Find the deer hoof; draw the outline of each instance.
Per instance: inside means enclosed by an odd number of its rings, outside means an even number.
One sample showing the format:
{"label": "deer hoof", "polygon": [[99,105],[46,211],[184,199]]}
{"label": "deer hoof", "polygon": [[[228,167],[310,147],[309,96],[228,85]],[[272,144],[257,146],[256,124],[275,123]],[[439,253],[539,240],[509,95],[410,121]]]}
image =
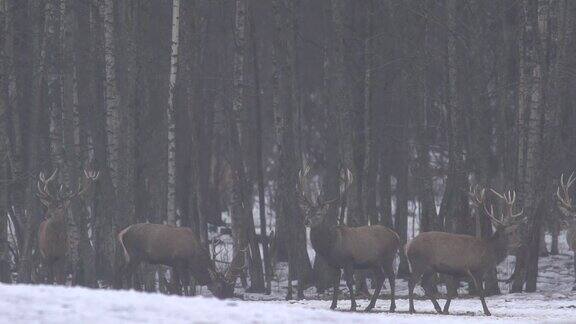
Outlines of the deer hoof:
{"label": "deer hoof", "polygon": [[330,307],[331,310],[333,310],[337,308],[338,307],[334,304],[333,303]]}
{"label": "deer hoof", "polygon": [[391,306],[389,310],[390,313],[394,313],[395,311],[396,306],[395,308],[395,306]]}
{"label": "deer hoof", "polygon": [[490,312],[486,310],[484,313],[486,316],[491,316],[491,313]]}
{"label": "deer hoof", "polygon": [[364,311],[366,312],[370,312],[374,307],[373,305],[368,305],[365,309]]}

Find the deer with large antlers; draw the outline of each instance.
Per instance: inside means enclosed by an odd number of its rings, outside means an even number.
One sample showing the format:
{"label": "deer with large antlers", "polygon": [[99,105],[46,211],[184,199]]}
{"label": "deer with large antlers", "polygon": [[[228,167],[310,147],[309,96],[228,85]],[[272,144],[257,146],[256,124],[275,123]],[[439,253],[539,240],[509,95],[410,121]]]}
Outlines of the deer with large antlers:
{"label": "deer with large antlers", "polygon": [[558,206],[563,216],[564,220],[567,224],[566,240],[570,250],[574,251],[574,268],[575,284],[571,290],[576,291],[576,209],[573,204],[570,189],[576,180],[576,178],[573,172],[565,181],[564,174],[561,175],[560,182],[556,193],[558,200]]}
{"label": "deer with large antlers", "polygon": [[518,227],[524,220],[521,216],[523,211],[514,212],[514,206],[516,195],[513,191],[502,194],[490,189],[494,194],[504,202],[504,207],[500,217],[496,216],[493,207],[487,208],[484,202],[485,196],[485,189],[473,191],[473,203],[483,207],[484,214],[488,217],[496,230],[490,238],[482,238],[473,236],[440,232],[429,232],[421,233],[407,244],[406,251],[411,270],[411,276],[409,280],[409,310],[411,314],[415,312],[413,300],[415,285],[421,282],[427,296],[432,302],[436,311],[440,313],[448,314],[450,303],[452,297],[450,294],[442,311],[430,288],[431,280],[436,273],[448,275],[457,278],[470,278],[475,285],[479,295],[485,315],[490,315],[484,296],[483,280],[485,275],[495,266],[502,262],[509,253],[516,250],[521,243]]}
{"label": "deer with large antlers", "polygon": [[194,232],[189,228],[159,224],[139,223],[127,227],[119,233],[118,240],[123,250],[125,263],[118,274],[120,288],[124,279],[128,279],[129,284],[135,271],[140,263],[145,262],[151,264],[160,264],[172,267],[173,271],[173,276],[172,292],[182,294],[182,287],[187,288],[190,282],[190,276],[194,277],[198,284],[207,286],[216,298],[228,298],[233,297],[235,281],[242,271],[244,262],[244,251],[237,251],[226,273],[218,272],[208,250],[202,245]]}
{"label": "deer with large antlers", "polygon": [[65,191],[62,184],[56,192],[50,189],[54,187],[52,184],[56,177],[58,170],[56,170],[47,178],[42,171],[39,175],[39,180],[37,183],[37,195],[43,205],[47,208],[45,220],[40,223],[38,234],[38,243],[43,265],[47,268],[48,272],[47,277],[48,283],[53,283],[55,276],[57,284],[65,284],[66,278],[65,264],[68,240],[67,239],[67,227],[66,214],[71,201],[77,197],[82,195],[88,190],[90,186],[99,176],[99,172],[84,170],[84,180],[79,182],[79,186],[75,192],[71,192]]}
{"label": "deer with large antlers", "polygon": [[[391,299],[390,312],[394,311],[396,307],[395,302],[395,275],[393,264],[400,245],[399,236],[389,228],[380,225],[362,226],[358,227],[338,226],[332,222],[328,221],[326,215],[331,204],[337,202],[340,198],[334,197],[330,200],[323,200],[320,196],[314,201],[306,197],[304,184],[308,171],[300,172],[300,204],[305,213],[305,223],[310,229],[310,237],[313,248],[338,273],[333,282],[333,297],[330,309],[336,309],[341,273],[343,269],[346,283],[350,293],[351,303],[351,311],[357,308],[353,286],[354,282],[354,270],[359,269],[369,269],[373,271],[376,284],[374,293],[365,311],[369,311],[374,307],[385,279],[388,278],[391,289]],[[352,181],[351,173],[348,169],[344,178],[344,193]]]}

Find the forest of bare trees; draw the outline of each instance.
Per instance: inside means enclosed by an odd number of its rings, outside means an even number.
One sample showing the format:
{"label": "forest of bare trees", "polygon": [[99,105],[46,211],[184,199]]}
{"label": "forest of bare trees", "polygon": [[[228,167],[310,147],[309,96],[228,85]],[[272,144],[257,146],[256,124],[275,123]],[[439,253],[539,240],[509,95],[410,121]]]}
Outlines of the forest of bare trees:
{"label": "forest of bare trees", "polygon": [[[207,249],[220,237],[231,234],[235,250],[247,260],[241,283],[251,292],[269,293],[279,264],[287,264],[291,278],[298,281],[298,295],[312,285],[322,292],[331,286],[331,269],[321,257],[310,259],[303,211],[297,201],[303,192],[339,201],[328,209],[329,223],[356,226],[381,224],[397,231],[402,245],[419,232],[440,231],[489,237],[494,231],[489,218],[479,216],[469,192],[474,186],[517,192],[516,204],[526,217],[521,248],[517,250],[511,292],[536,291],[538,282],[538,259],[558,252],[558,236],[564,225],[557,207],[556,191],[561,174],[576,170],[576,77],[576,2],[566,0],[459,1],[455,0],[84,0],[0,0],[0,282],[42,283],[45,279],[38,239],[39,225],[49,214],[39,198],[39,174],[46,178],[57,170],[55,183],[44,188],[74,194],[84,185],[85,176],[100,172],[91,189],[66,203],[66,269],[72,284],[90,287],[112,287],[123,260],[116,236],[124,227],[138,222],[163,223],[191,228]],[[136,280],[147,290],[164,289],[164,269],[147,265]],[[486,281],[486,294],[499,294],[495,268]],[[410,272],[405,254],[399,252],[398,278],[406,278]],[[348,168],[354,179],[341,198],[342,172]],[[358,290],[367,291],[367,273],[356,272]],[[299,173],[308,168],[310,176],[306,187],[300,186]],[[544,243],[544,234],[553,236],[550,250]]]}

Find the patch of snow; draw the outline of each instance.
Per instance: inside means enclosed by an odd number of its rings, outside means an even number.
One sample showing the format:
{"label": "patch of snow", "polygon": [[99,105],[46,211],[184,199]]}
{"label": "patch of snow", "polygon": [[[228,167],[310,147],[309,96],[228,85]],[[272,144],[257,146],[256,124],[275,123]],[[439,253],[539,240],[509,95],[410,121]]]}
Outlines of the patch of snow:
{"label": "patch of snow", "polygon": [[[11,323],[291,323],[295,322],[308,323],[321,322],[344,323],[378,323],[382,322],[407,323],[435,322],[450,323],[475,323],[552,322],[573,320],[576,314],[576,302],[566,295],[561,299],[539,294],[526,294],[511,295],[488,298],[488,304],[494,316],[488,317],[482,315],[480,303],[477,299],[453,300],[452,315],[447,316],[435,314],[429,301],[416,301],[416,309],[421,313],[412,315],[405,312],[408,308],[407,300],[397,300],[399,313],[389,313],[385,312],[389,305],[388,300],[379,300],[372,313],[347,312],[349,301],[340,301],[338,311],[328,310],[329,301],[314,300],[285,302],[275,301],[264,302],[259,301],[221,300],[204,297],[181,297],[131,291],[98,290],[74,287],[15,285],[0,285],[0,306],[2,322]],[[368,304],[368,300],[359,300],[359,306],[364,307]]]}

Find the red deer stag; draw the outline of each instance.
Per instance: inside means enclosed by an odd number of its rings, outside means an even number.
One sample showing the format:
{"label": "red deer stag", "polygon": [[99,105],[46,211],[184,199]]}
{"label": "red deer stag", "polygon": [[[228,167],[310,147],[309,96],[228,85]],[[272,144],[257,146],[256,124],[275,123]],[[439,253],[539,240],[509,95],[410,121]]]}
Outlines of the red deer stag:
{"label": "red deer stag", "polygon": [[[369,304],[365,310],[369,311],[374,308],[385,278],[389,280],[391,291],[391,299],[390,312],[394,312],[396,307],[395,302],[395,275],[393,267],[394,260],[398,252],[400,244],[399,236],[393,231],[386,227],[379,225],[363,226],[357,227],[339,226],[329,221],[327,215],[330,205],[339,199],[324,201],[319,197],[314,202],[306,196],[304,183],[307,173],[307,169],[304,173],[300,172],[300,203],[306,215],[305,223],[310,229],[310,237],[313,248],[327,263],[337,271],[338,275],[334,278],[332,303],[330,309],[336,309],[338,294],[341,272],[343,268],[346,283],[350,293],[352,312],[357,308],[353,287],[354,283],[354,270],[359,269],[369,269],[373,271],[376,288]],[[352,181],[351,173],[348,169],[344,177],[345,191]]]}
{"label": "red deer stag", "polygon": [[56,177],[58,170],[55,170],[51,176],[47,178],[42,171],[39,175],[39,180],[37,184],[38,196],[42,204],[47,208],[46,219],[40,223],[38,234],[38,243],[43,265],[48,269],[48,283],[53,283],[55,275],[57,284],[65,284],[66,278],[65,269],[67,246],[67,226],[66,215],[68,207],[73,199],[82,195],[99,176],[99,172],[84,170],[85,179],[80,182],[77,191],[73,193],[68,192],[64,192],[63,185],[54,195],[50,190],[50,185]]}
{"label": "red deer stag", "polygon": [[[447,314],[452,296],[449,295],[443,312],[430,289],[431,280],[435,273],[445,274],[457,278],[468,277],[474,282],[482,304],[485,315],[491,315],[486,304],[484,297],[483,281],[485,274],[505,259],[509,252],[516,250],[520,246],[521,240],[517,227],[525,220],[521,217],[522,211],[515,213],[514,206],[516,195],[514,191],[503,194],[490,190],[505,202],[504,212],[499,218],[494,215],[494,211],[492,205],[488,210],[484,204],[484,211],[491,221],[496,230],[490,238],[481,238],[473,236],[440,232],[429,232],[421,233],[407,244],[406,251],[411,270],[411,276],[409,280],[409,310],[411,314],[415,312],[413,300],[415,285],[421,281],[426,294],[432,302],[437,312]],[[484,190],[482,190],[474,203],[482,206],[484,198]]]}
{"label": "red deer stag", "polygon": [[566,182],[564,179],[564,175],[561,175],[560,184],[557,190],[558,204],[560,211],[561,211],[568,226],[566,237],[566,240],[570,250],[574,251],[574,258],[575,284],[571,290],[576,291],[576,210],[572,202],[572,198],[570,192],[570,188],[576,180],[573,172],[568,178]]}
{"label": "red deer stag", "polygon": [[118,277],[122,281],[125,277],[130,282],[135,270],[142,261],[151,264],[160,264],[172,267],[173,271],[173,289],[176,293],[181,294],[181,286],[188,287],[190,276],[194,277],[199,285],[206,285],[216,298],[228,298],[233,297],[235,280],[242,270],[240,263],[243,263],[244,252],[240,251],[236,253],[225,275],[218,272],[208,250],[204,248],[197,237],[191,229],[186,227],[178,227],[160,224],[138,223],[127,227],[118,234],[118,240],[123,250],[125,262]]}

